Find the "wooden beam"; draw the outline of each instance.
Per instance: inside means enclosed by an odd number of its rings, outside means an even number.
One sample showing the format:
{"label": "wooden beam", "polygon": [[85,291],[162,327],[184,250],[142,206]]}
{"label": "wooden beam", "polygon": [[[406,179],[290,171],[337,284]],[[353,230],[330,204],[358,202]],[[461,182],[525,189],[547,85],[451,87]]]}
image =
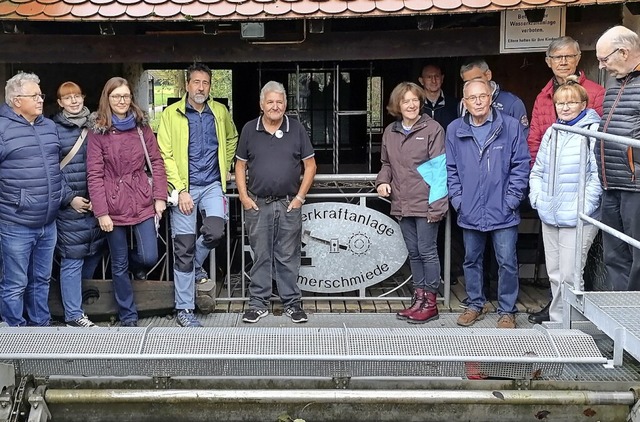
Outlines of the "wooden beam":
{"label": "wooden beam", "polygon": [[[62,35],[0,34],[0,63],[149,63],[186,63],[194,61],[235,63],[366,60],[385,60],[434,57],[450,57],[495,55],[499,53],[499,27],[482,27],[421,31],[417,30],[310,34],[300,43],[278,44],[250,43],[241,39],[239,33],[227,33],[216,35],[196,34],[176,35]],[[610,26],[617,23],[606,21],[587,25],[572,23],[567,25],[567,34],[577,39],[583,50],[593,49],[597,38]]]}

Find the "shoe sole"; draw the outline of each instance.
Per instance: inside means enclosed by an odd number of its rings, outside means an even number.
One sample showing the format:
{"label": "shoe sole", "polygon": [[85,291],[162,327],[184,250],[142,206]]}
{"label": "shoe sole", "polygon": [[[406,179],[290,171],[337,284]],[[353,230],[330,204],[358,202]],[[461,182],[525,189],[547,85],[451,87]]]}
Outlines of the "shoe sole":
{"label": "shoe sole", "polygon": [[256,323],[261,319],[264,317],[265,317],[270,313],[267,311],[263,314],[258,314],[258,317],[255,319],[250,319],[243,317],[242,320],[243,322],[248,323]]}
{"label": "shoe sole", "polygon": [[480,313],[480,315],[470,322],[468,323],[461,323],[460,321],[456,321],[456,324],[460,326],[467,327],[471,326],[472,325],[476,322],[484,319],[484,314],[482,313]]}
{"label": "shoe sole", "polygon": [[86,326],[74,325],[66,324],[66,327],[75,328],[93,328],[98,327],[95,324],[91,326]]}
{"label": "shoe sole", "polygon": [[308,318],[301,319],[297,320],[294,320],[292,317],[291,319],[293,323],[303,323],[308,322]]}
{"label": "shoe sole", "polygon": [[422,324],[427,323],[431,321],[434,321],[439,319],[439,315],[436,315],[428,319],[422,321],[420,320],[416,320],[409,318],[407,320],[408,323],[413,324]]}

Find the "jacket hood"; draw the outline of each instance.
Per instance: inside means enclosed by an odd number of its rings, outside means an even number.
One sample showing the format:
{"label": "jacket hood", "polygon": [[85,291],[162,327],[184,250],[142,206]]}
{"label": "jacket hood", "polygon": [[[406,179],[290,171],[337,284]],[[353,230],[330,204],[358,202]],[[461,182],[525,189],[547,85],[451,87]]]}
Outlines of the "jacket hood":
{"label": "jacket hood", "polygon": [[589,126],[595,123],[600,123],[601,119],[601,118],[595,110],[590,108],[586,108],[586,114],[582,119],[577,122],[576,122],[575,126],[582,128],[588,127]]}
{"label": "jacket hood", "polygon": [[[94,132],[98,134],[106,134],[112,126],[111,124],[107,127],[98,125],[97,120],[98,112],[94,112],[89,115],[86,126],[87,127]],[[149,122],[147,113],[144,113],[142,121],[137,125],[140,127],[144,126],[148,126]]]}
{"label": "jacket hood", "polygon": [[[0,107],[0,116],[4,117],[16,122],[24,124],[30,124],[24,117],[18,114],[7,104],[3,103]],[[34,124],[41,122],[44,117],[40,115],[36,117],[33,123]]]}

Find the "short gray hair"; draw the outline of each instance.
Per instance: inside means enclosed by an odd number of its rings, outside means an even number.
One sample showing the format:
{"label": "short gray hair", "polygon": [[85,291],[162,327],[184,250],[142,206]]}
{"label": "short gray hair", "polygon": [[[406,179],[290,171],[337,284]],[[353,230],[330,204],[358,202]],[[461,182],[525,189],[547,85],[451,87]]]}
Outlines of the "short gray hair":
{"label": "short gray hair", "polygon": [[31,82],[40,85],[40,80],[38,76],[32,73],[20,72],[12,77],[6,82],[5,91],[5,101],[10,107],[12,104],[14,99],[19,95],[23,95],[23,88],[26,83]]}
{"label": "short gray hair", "polygon": [[490,69],[487,63],[484,59],[476,59],[474,60],[468,61],[461,66],[460,71],[460,76],[463,77],[463,74],[471,70],[476,67],[480,69],[483,73],[489,71]]}
{"label": "short gray hair", "polygon": [[490,96],[492,92],[492,87],[489,81],[486,81],[482,79],[473,79],[464,83],[463,88],[463,96],[467,97],[466,96],[466,88],[472,84],[481,84],[485,86],[487,89]]}
{"label": "short gray hair", "polygon": [[582,53],[581,52],[579,44],[576,40],[569,36],[564,36],[555,39],[550,43],[547,49],[546,54],[547,57],[551,56],[554,52],[562,48],[567,47],[574,47],[578,55]]}
{"label": "short gray hair", "polygon": [[611,40],[612,45],[617,48],[624,48],[634,52],[640,51],[640,38],[637,33],[627,28],[622,26],[618,26],[613,28],[609,30],[612,35]]}
{"label": "short gray hair", "polygon": [[270,81],[265,84],[261,90],[260,95],[260,104],[265,100],[266,94],[272,92],[277,93],[283,95],[286,103],[286,91],[284,87],[281,83],[274,81]]}

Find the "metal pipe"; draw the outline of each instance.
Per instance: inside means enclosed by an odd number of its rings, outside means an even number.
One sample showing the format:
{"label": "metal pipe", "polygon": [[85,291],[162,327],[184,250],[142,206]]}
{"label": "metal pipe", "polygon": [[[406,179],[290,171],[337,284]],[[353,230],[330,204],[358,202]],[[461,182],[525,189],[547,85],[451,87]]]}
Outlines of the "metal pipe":
{"label": "metal pipe", "polygon": [[602,132],[584,129],[577,128],[574,126],[568,126],[556,123],[555,122],[552,126],[554,129],[572,133],[575,133],[589,137],[592,137],[616,143],[619,143],[636,148],[640,148],[640,141],[633,138],[610,134]]}
{"label": "metal pipe", "polygon": [[630,391],[617,392],[601,391],[579,391],[563,390],[559,391],[535,390],[503,390],[499,391],[483,390],[258,390],[199,390],[193,389],[147,390],[47,389],[44,397],[48,404],[104,404],[151,403],[158,404],[201,403],[205,402],[226,403],[248,402],[253,403],[342,403],[373,404],[458,404],[489,405],[617,405],[632,406],[635,401],[634,393]]}

